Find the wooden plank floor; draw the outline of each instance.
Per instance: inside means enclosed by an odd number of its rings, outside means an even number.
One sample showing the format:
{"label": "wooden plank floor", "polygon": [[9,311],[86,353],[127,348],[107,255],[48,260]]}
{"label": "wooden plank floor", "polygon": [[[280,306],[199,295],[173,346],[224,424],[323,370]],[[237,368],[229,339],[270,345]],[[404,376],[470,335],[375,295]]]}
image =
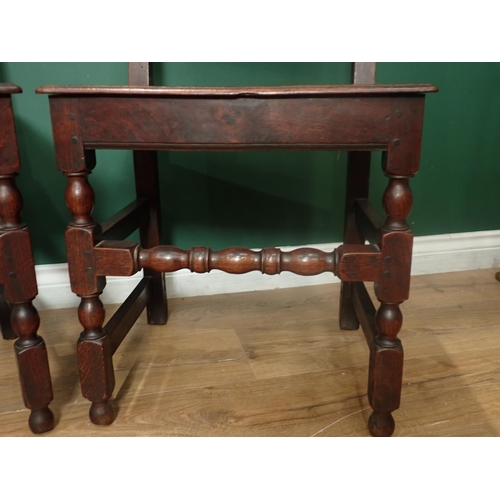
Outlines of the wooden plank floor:
{"label": "wooden plank floor", "polygon": [[[341,331],[338,326],[339,284],[310,287],[169,300],[170,317],[167,326],[149,326],[143,314],[115,355],[114,361],[117,383],[113,398],[118,417],[110,427],[97,427],[88,422],[89,403],[81,396],[78,383],[75,346],[80,329],[74,309],[41,312],[41,332],[48,346],[55,396],[52,406],[58,425],[45,436],[366,436],[370,410],[366,396],[368,349],[361,331]],[[405,365],[401,408],[394,413],[396,424],[395,436],[500,436],[500,283],[495,280],[493,269],[413,277],[410,301],[402,305],[404,321],[400,336],[405,350]],[[31,436],[27,423],[28,413],[21,399],[12,341],[0,341],[0,436]],[[117,307],[107,307],[108,319]]]}

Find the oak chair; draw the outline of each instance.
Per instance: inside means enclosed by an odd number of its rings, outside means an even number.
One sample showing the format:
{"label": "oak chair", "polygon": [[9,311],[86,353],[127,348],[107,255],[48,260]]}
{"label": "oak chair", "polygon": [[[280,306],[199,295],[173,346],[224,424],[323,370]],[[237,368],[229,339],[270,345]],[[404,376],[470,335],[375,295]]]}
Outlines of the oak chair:
{"label": "oak chair", "polygon": [[29,426],[33,433],[44,433],[54,426],[54,416],[48,406],[53,398],[46,346],[43,340],[37,333],[39,325],[39,317],[32,301],[38,294],[30,236],[26,225],[21,221],[22,197],[14,181],[20,169],[20,165],[11,95],[23,92],[18,86],[10,84],[0,84],[0,325],[4,339],[17,339],[14,344],[18,365],[23,397],[26,407],[30,409]]}
{"label": "oak chair", "polygon": [[[81,297],[78,315],[83,328],[77,346],[82,394],[91,401],[90,421],[103,425],[112,423],[115,415],[110,400],[114,387],[113,354],[145,307],[150,325],[167,323],[167,304],[163,273],[187,268],[200,274],[215,269],[237,274],[257,270],[271,275],[287,270],[304,276],[332,272],[342,280],[339,320],[342,329],[363,328],[370,351],[368,397],[373,410],[368,425],[373,436],[390,436],[395,428],[392,412],[399,407],[402,380],[403,352],[398,336],[402,323],[400,304],[408,298],[413,236],[406,220],[413,202],[408,180],[418,171],[419,163],[425,93],[438,90],[432,85],[375,85],[375,63],[355,63],[352,85],[268,87],[151,87],[148,63],[129,63],[129,86],[42,86],[36,92],[49,95],[57,166],[67,177],[66,203],[73,217],[66,232],[67,253],[72,291]],[[219,251],[200,246],[187,250],[160,245],[160,202],[156,151],[215,150],[219,151],[256,149],[349,150],[346,201],[344,244],[331,253],[308,248],[285,252],[273,247],[257,251],[234,247]],[[101,225],[93,219],[94,193],[88,178],[96,164],[95,149],[133,149],[137,199]],[[130,276],[143,268],[145,277],[105,326],[101,298],[106,276]],[[379,216],[368,201],[370,154],[374,150],[383,150],[383,167],[389,183],[382,199],[386,217]],[[373,282],[380,305],[376,311],[363,282]],[[140,244],[123,240],[139,226]]]}

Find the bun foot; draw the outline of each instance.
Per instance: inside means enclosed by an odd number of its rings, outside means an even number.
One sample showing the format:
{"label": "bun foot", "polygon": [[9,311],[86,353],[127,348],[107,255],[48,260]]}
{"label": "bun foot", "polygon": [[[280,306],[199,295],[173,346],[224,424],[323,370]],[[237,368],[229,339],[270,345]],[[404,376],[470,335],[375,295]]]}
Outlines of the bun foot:
{"label": "bun foot", "polygon": [[89,411],[89,415],[91,422],[97,425],[110,425],[115,420],[115,415],[113,407],[111,403],[107,400],[102,402],[93,402],[91,406]]}
{"label": "bun foot", "polygon": [[51,410],[47,407],[39,409],[32,410],[28,421],[31,431],[35,434],[41,434],[50,430],[54,427],[54,416]]}
{"label": "bun foot", "polygon": [[378,412],[374,411],[371,415],[368,422],[368,427],[370,432],[372,436],[379,437],[389,437],[393,434],[395,427],[395,422],[393,418],[391,413],[386,413]]}

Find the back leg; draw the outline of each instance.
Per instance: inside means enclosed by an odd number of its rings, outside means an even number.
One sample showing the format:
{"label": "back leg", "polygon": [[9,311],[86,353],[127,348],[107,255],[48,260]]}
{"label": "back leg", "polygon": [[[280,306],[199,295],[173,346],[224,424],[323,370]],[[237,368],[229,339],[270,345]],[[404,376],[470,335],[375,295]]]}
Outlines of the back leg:
{"label": "back leg", "polygon": [[5,294],[5,288],[3,284],[0,287],[0,328],[2,333],[2,337],[6,340],[11,340],[17,338],[17,336],[12,328],[11,321],[11,307],[9,303]]}
{"label": "back leg", "polygon": [[[369,189],[370,167],[370,161],[371,157],[370,152],[362,151],[349,152],[347,170],[346,197],[344,235],[344,244],[364,244],[365,240],[362,231],[358,228],[355,217],[355,202],[357,198],[368,198]],[[359,322],[352,303],[352,283],[342,280],[341,289],[340,305],[339,316],[340,328],[344,330],[355,330],[359,328]]]}

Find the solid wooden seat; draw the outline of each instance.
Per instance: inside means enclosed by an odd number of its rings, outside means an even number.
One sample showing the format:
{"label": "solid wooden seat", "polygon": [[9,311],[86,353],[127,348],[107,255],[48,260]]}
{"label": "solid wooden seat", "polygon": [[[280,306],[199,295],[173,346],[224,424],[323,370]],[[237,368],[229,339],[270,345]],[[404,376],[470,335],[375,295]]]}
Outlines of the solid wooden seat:
{"label": "solid wooden seat", "polygon": [[29,426],[34,433],[41,433],[53,428],[54,416],[48,407],[53,397],[46,347],[42,338],[37,335],[39,316],[31,301],[37,296],[37,289],[30,237],[27,227],[20,219],[22,204],[21,195],[15,184],[15,176],[19,173],[20,166],[14,119],[10,94],[21,93],[21,88],[11,84],[0,84],[0,267],[0,322],[3,338],[8,339],[17,338],[15,345],[23,397],[26,407],[30,409]]}
{"label": "solid wooden seat", "polygon": [[[130,63],[129,86],[45,86],[36,90],[49,96],[57,166],[68,178],[66,201],[73,218],[66,233],[68,260],[72,290],[82,298],[78,316],[84,329],[78,342],[78,355],[82,393],[91,401],[90,418],[95,424],[110,424],[115,418],[109,401],[114,387],[112,356],[129,330],[146,306],[150,324],[164,324],[168,318],[163,273],[185,268],[200,273],[218,269],[231,273],[243,273],[255,270],[274,275],[285,270],[304,275],[332,272],[343,280],[339,320],[342,329],[357,329],[361,323],[370,349],[369,387],[368,395],[373,411],[368,424],[372,435],[392,435],[394,428],[393,411],[399,407],[402,377],[403,350],[397,335],[403,323],[399,305],[408,298],[413,237],[406,220],[413,202],[408,180],[418,171],[425,93],[438,90],[430,85],[374,85],[374,63],[356,63],[353,85],[268,87],[149,87],[148,64]],[[186,250],[160,245],[157,150],[253,150],[258,149],[349,150],[344,244],[331,253],[305,247],[288,253],[272,247],[258,252],[238,247],[217,251],[202,246]],[[100,226],[91,216],[95,196],[87,178],[95,166],[95,149],[133,149],[137,199]],[[99,297],[105,285],[105,276],[129,276],[143,269],[145,277],[116,314],[104,326],[104,309]],[[371,150],[384,150],[384,173],[390,180],[383,199],[386,217],[379,217],[367,199]],[[376,313],[364,284],[367,280],[375,283],[380,307]],[[138,227],[141,232],[141,243],[122,241]]]}

